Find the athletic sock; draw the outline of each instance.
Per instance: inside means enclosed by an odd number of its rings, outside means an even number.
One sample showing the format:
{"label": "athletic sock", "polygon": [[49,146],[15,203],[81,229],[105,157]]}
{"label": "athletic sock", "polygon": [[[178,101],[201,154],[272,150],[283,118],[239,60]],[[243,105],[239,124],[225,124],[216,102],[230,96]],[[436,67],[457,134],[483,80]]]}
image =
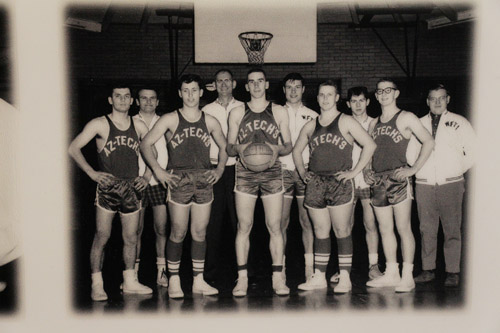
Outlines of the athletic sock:
{"label": "athletic sock", "polygon": [[98,271],[100,272],[92,273],[91,276],[92,284],[103,284],[102,273],[102,272]]}
{"label": "athletic sock", "polygon": [[411,263],[403,262],[402,274],[402,278],[405,279],[413,279],[413,266],[415,266]]}
{"label": "athletic sock", "polygon": [[338,250],[339,270],[345,270],[350,273],[351,272],[352,262],[353,247],[352,242],[352,236],[350,235],[343,238],[337,238]]}
{"label": "athletic sock", "polygon": [[140,263],[140,259],[136,259],[135,261],[134,268],[135,272],[138,272],[139,270]]}
{"label": "athletic sock", "polygon": [[192,240],[191,248],[191,252],[193,269],[193,276],[195,277],[204,272],[204,268],[206,248],[206,241],[197,242],[199,241]]}
{"label": "athletic sock", "polygon": [[331,244],[330,237],[324,239],[320,239],[315,237],[314,246],[314,261],[315,269],[319,270],[320,272],[325,273],[326,271],[329,260],[331,249]]}
{"label": "athletic sock", "polygon": [[169,239],[167,242],[167,260],[168,270],[171,277],[179,274],[179,270],[182,253],[182,248],[183,244],[182,242],[178,243],[174,242]]}
{"label": "athletic sock", "polygon": [[281,274],[283,270],[283,265],[274,265],[273,263],[272,268],[273,275],[277,274]]}
{"label": "athletic sock", "polygon": [[378,263],[378,253],[369,253],[369,265],[370,267],[374,265],[377,265]]}
{"label": "athletic sock", "polygon": [[238,271],[238,278],[247,278],[248,276],[247,266],[246,264],[244,265],[238,265],[237,269]]}
{"label": "athletic sock", "polygon": [[160,272],[166,268],[166,262],[165,258],[159,257],[158,258],[157,256],[156,261],[158,272]]}
{"label": "athletic sock", "polygon": [[314,264],[314,254],[312,253],[306,253],[304,254],[305,262],[305,266],[313,266]]}

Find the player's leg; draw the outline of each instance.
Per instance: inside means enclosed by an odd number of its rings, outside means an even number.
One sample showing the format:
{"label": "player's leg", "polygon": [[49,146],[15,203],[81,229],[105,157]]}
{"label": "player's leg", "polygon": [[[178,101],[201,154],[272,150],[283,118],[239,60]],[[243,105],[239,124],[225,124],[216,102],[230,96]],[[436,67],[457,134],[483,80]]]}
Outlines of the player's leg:
{"label": "player's leg", "polygon": [[283,205],[281,215],[281,222],[280,227],[283,239],[283,270],[282,270],[284,279],[286,277],[285,275],[286,255],[285,257],[286,251],[287,234],[287,230],[290,220],[290,211],[293,199],[293,197],[287,196],[285,195],[283,198]]}
{"label": "player's leg", "polygon": [[123,260],[125,265],[125,269],[123,273],[123,293],[151,294],[153,292],[150,288],[143,285],[138,282],[134,267],[136,255],[137,237],[137,230],[139,222],[139,214],[140,210],[129,213],[122,213],[121,216],[122,233],[123,243]]}
{"label": "player's leg", "polygon": [[411,208],[412,202],[411,198],[409,198],[393,206],[395,221],[399,236],[400,236],[403,261],[401,280],[400,284],[396,288],[396,292],[407,292],[413,290],[415,287],[415,283],[413,277],[413,267],[415,248],[415,242],[411,227]]}
{"label": "player's leg", "polygon": [[421,248],[422,272],[414,279],[416,283],[423,283],[431,281],[435,279],[435,275],[437,247],[437,241],[439,225],[439,211],[436,193],[436,186],[417,184],[415,190],[419,220],[419,226],[421,237]]}
{"label": "player's leg", "polygon": [[253,223],[254,211],[257,197],[246,194],[237,192],[235,194],[235,202],[238,221],[237,232],[235,242],[236,254],[238,269],[238,280],[236,285],[232,292],[234,296],[246,296],[248,287],[248,278],[247,265],[249,246],[249,238]]}
{"label": "player's leg", "polygon": [[204,269],[206,249],[206,232],[210,217],[211,203],[206,204],[193,204],[191,208],[191,230],[192,240],[191,251],[193,270],[193,280],[192,293],[199,293],[205,295],[214,295],[218,294],[218,290],[212,287],[205,282],[203,272],[204,274]]}
{"label": "player's leg", "polygon": [[166,272],[165,247],[166,249],[166,236],[167,214],[167,209],[165,204],[153,206],[153,213],[154,229],[156,237],[155,241],[155,245],[157,257],[157,284],[164,287],[168,287],[168,280]]}
{"label": "player's leg", "polygon": [[90,262],[92,277],[91,299],[95,301],[103,301],[108,299],[103,287],[102,270],[102,266],[104,258],[104,248],[108,241],[111,234],[112,223],[115,213],[96,206],[96,229],[90,253]]}
{"label": "player's leg", "polygon": [[446,272],[445,287],[457,287],[459,283],[460,261],[461,257],[461,235],[462,213],[462,207],[464,191],[464,180],[457,182],[439,186],[438,197],[444,236],[444,253]]}
{"label": "player's leg", "polygon": [[325,288],[327,287],[326,275],[326,271],[330,256],[331,250],[331,241],[330,236],[331,224],[330,215],[327,208],[314,208],[307,206],[310,218],[311,218],[314,229],[314,265],[315,269],[312,277],[304,283],[299,285],[297,289],[304,290],[309,290]]}
{"label": "player's leg", "polygon": [[367,245],[369,260],[369,279],[374,279],[382,276],[378,266],[378,254],[379,236],[372,205],[368,196],[366,199],[361,199],[361,201],[363,212],[363,222],[365,229],[365,237]]}
{"label": "player's leg", "polygon": [[314,240],[314,235],[313,226],[308,214],[307,210],[304,205],[304,196],[297,196],[297,201],[299,216],[299,222],[301,226],[302,230],[302,240],[304,248],[305,268],[305,274],[306,282],[314,273],[314,256],[313,252]]}
{"label": "player's leg", "polygon": [[272,266],[273,274],[272,278],[274,291],[279,295],[289,295],[289,289],[286,285],[282,274],[283,266],[284,244],[280,226],[281,220],[281,214],[283,206],[283,193],[278,193],[270,195],[262,196],[262,200],[264,209],[266,226],[270,235],[270,244],[269,244],[272,260]]}
{"label": "player's leg", "polygon": [[375,215],[379,225],[379,230],[381,235],[383,248],[386,259],[386,269],[383,276],[373,280],[368,281],[366,285],[370,287],[380,287],[395,286],[400,283],[400,278],[399,269],[397,261],[397,240],[394,231],[394,218],[393,207],[389,205],[381,207],[374,206]]}
{"label": "player's leg", "polygon": [[140,263],[140,257],[142,242],[142,235],[144,227],[144,223],[145,213],[146,208],[145,207],[140,210],[139,215],[139,220],[137,230],[137,235],[136,256],[135,263],[134,267],[135,273],[137,276],[138,274]]}
{"label": "player's leg", "polygon": [[181,288],[179,273],[180,264],[182,255],[183,242],[188,229],[190,210],[190,204],[179,204],[170,200],[168,201],[168,211],[170,216],[171,226],[171,230],[170,235],[167,241],[167,263],[168,271],[170,276],[168,290],[169,297],[174,298],[181,298],[185,296]]}
{"label": "player's leg", "polygon": [[352,258],[353,250],[351,228],[352,203],[350,201],[349,203],[337,206],[332,206],[328,207],[329,214],[334,232],[337,239],[339,267],[339,284],[334,289],[334,293],[345,293],[350,291],[352,287],[350,279],[350,275],[352,264]]}

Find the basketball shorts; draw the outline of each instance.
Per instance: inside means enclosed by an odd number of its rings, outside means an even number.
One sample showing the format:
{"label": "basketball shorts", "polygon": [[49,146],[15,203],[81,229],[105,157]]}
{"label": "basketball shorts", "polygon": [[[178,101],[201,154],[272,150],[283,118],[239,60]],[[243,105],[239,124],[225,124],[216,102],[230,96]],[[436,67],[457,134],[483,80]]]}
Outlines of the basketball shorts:
{"label": "basketball shorts", "polygon": [[283,174],[281,164],[281,162],[277,160],[275,164],[270,168],[261,172],[256,172],[246,169],[239,160],[236,165],[235,178],[235,186],[234,191],[236,192],[258,198],[259,190],[262,197],[284,193],[283,180]]}
{"label": "basketball shorts", "polygon": [[307,208],[320,209],[348,204],[352,204],[354,196],[354,188],[352,180],[349,180],[344,183],[340,182],[332,175],[319,175],[312,173],[312,177],[307,184],[305,194],[305,200],[304,204]]}
{"label": "basketball shorts", "polygon": [[292,171],[287,169],[283,169],[283,179],[284,193],[284,197],[291,198],[295,195],[295,196],[300,198],[304,197],[305,193],[306,184],[302,180],[299,175],[296,169]]}
{"label": "basketball shorts", "polygon": [[361,188],[357,187],[359,188],[355,188],[354,193],[354,202],[356,202],[359,200],[363,200],[372,198],[371,197],[371,191],[370,187]]}
{"label": "basketball shorts", "polygon": [[144,196],[142,204],[143,209],[144,208],[150,206],[155,206],[164,205],[166,204],[167,190],[161,185],[148,185],[144,192]]}
{"label": "basketball shorts", "polygon": [[209,183],[205,174],[206,169],[200,170],[173,170],[173,174],[178,175],[180,179],[177,187],[173,188],[169,186],[168,188],[167,201],[179,205],[189,205],[193,204],[202,205],[209,205],[213,200],[213,186]]}
{"label": "basketball shorts", "polygon": [[141,209],[142,192],[136,190],[134,186],[134,179],[123,179],[115,178],[109,185],[105,186],[97,185],[95,205],[105,210],[112,212],[118,212],[121,214],[129,214],[137,212]]}
{"label": "basketball shorts", "polygon": [[393,175],[396,170],[391,170],[374,174],[375,181],[371,188],[371,195],[372,205],[375,207],[384,207],[398,204],[409,198],[412,199],[412,187],[409,178],[402,181],[399,181],[393,178]]}

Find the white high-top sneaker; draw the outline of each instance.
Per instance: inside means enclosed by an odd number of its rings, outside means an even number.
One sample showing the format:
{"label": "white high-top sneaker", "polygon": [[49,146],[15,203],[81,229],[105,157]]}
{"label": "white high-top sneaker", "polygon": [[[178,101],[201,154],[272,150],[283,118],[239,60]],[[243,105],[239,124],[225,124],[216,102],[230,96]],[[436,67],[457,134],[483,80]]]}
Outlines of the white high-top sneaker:
{"label": "white high-top sneaker", "polygon": [[272,279],[272,286],[274,291],[277,295],[282,296],[289,295],[290,291],[285,282],[282,276],[282,272],[280,272],[276,274],[273,274]]}
{"label": "white high-top sneaker", "polygon": [[203,278],[203,274],[198,274],[198,275],[194,277],[193,282],[192,291],[193,293],[202,294],[205,296],[216,295],[219,293],[217,289],[211,286],[207,283],[205,282]]}
{"label": "white high-top sneaker", "polygon": [[337,286],[333,288],[334,293],[348,293],[352,288],[351,280],[350,279],[349,272],[345,270],[341,270],[339,276],[339,282]]}
{"label": "white high-top sneaker", "polygon": [[123,278],[124,280],[122,285],[124,294],[125,293],[136,294],[152,294],[152,289],[138,282],[136,273],[134,269],[130,269],[132,270],[127,270],[123,271]]}
{"label": "white high-top sneaker", "polygon": [[158,268],[156,284],[166,288],[167,286],[168,288],[168,280],[165,267],[164,265],[162,268]]}
{"label": "white high-top sneaker", "polygon": [[305,291],[319,289],[323,289],[327,287],[327,283],[325,275],[325,273],[320,271],[316,269],[315,272],[309,280],[304,283],[300,284],[298,287],[299,290],[303,290]]}
{"label": "white high-top sneaker", "polygon": [[400,283],[396,286],[395,291],[398,292],[409,292],[415,289],[415,283],[413,277],[413,264],[407,263],[403,263],[402,277]]}
{"label": "white high-top sneaker", "polygon": [[233,296],[238,297],[243,297],[247,295],[248,283],[248,277],[246,276],[242,276],[238,278],[237,283],[232,292]]}
{"label": "white high-top sneaker", "polygon": [[91,277],[92,281],[91,290],[91,299],[94,301],[104,301],[108,299],[108,297],[103,287],[102,273],[100,272],[96,272],[98,273],[92,273]]}
{"label": "white high-top sneaker", "polygon": [[397,286],[400,282],[401,278],[399,272],[398,263],[386,263],[386,269],[384,273],[381,277],[371,280],[366,283],[366,286],[371,287],[377,288],[382,287],[393,287]]}
{"label": "white high-top sneaker", "polygon": [[172,298],[183,298],[184,294],[181,287],[180,279],[179,275],[172,275],[169,280],[168,293],[169,297]]}

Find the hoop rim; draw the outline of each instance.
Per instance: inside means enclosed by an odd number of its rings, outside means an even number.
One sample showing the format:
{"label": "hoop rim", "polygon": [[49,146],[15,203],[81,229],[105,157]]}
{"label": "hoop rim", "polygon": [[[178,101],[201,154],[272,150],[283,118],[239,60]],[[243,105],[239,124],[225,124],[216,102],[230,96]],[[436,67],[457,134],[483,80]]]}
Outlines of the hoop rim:
{"label": "hoop rim", "polygon": [[[257,39],[262,40],[260,39],[268,40],[266,39],[271,39],[273,38],[273,34],[268,32],[258,31],[247,31],[239,34],[238,37],[240,39],[251,39],[249,40]],[[264,38],[257,38],[246,36],[248,34],[260,34],[264,35]]]}

